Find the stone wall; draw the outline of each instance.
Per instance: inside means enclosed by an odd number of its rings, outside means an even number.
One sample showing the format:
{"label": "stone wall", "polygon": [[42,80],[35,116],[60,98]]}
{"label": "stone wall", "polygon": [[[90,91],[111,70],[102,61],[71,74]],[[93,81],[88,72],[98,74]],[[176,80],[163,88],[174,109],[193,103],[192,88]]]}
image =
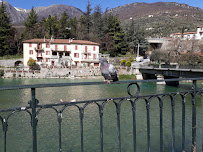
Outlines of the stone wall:
{"label": "stone wall", "polygon": [[23,63],[23,59],[10,59],[12,60],[9,59],[7,60],[0,60],[0,67],[14,67],[16,61],[22,61]]}
{"label": "stone wall", "polygon": [[[71,68],[73,69],[65,68],[41,68],[41,70],[39,71],[31,71],[27,68],[22,69],[10,68],[2,68],[4,71],[4,77],[7,78],[17,77],[28,78],[57,78],[62,77],[67,78],[82,77],[101,76],[100,68],[99,67],[91,68],[87,67],[85,68]],[[130,69],[126,67],[122,67],[118,66],[119,67],[116,67],[118,75],[128,74],[132,74],[131,73]]]}

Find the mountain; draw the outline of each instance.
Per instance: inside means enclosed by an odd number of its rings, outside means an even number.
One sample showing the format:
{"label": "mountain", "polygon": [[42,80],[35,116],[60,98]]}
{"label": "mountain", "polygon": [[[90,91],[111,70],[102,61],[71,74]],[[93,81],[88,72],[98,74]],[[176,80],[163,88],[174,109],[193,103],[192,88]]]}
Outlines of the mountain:
{"label": "mountain", "polygon": [[146,3],[142,2],[144,3],[133,3],[125,5],[110,9],[109,12],[110,12],[115,15],[118,15],[121,20],[126,20],[132,18],[134,19],[143,18],[162,16],[191,16],[195,17],[202,16],[203,14],[203,10],[199,8],[195,7],[192,7],[186,4],[181,4],[174,2],[162,2],[150,3]]}
{"label": "mountain", "polygon": [[[44,7],[38,7],[34,8],[36,12],[38,15],[38,20],[40,21],[43,17],[47,18],[50,15],[57,15],[57,17],[61,17],[60,16],[64,11],[71,17],[79,17],[84,14],[83,13],[80,9],[70,6],[66,5],[50,5],[52,6]],[[6,1],[4,1],[5,9],[9,17],[12,24],[23,24],[25,21],[27,17],[30,10],[27,10],[22,8],[18,8],[14,7],[11,5]]]}
{"label": "mountain", "polygon": [[18,23],[24,21],[26,19],[27,13],[21,9],[15,8],[12,6],[6,1],[2,2],[4,3],[5,9],[10,19],[11,23]]}
{"label": "mountain", "polygon": [[148,34],[148,36],[167,36],[171,33],[177,32],[181,32],[184,27],[185,32],[186,31],[196,31],[196,27],[200,25],[203,25],[203,10],[197,7],[192,7],[186,4],[181,4],[174,2],[157,2],[155,3],[133,3],[121,6],[108,10],[108,13],[112,13],[113,15],[117,15],[118,17],[124,25],[124,26],[128,26],[128,25],[132,20],[138,26],[142,27],[143,29],[147,30]]}
{"label": "mountain", "polygon": [[59,18],[61,14],[65,11],[71,18],[74,17],[79,18],[82,14],[83,16],[83,12],[80,10],[74,7],[66,5],[50,5],[52,6],[44,7],[39,7],[35,8],[35,12],[36,11],[38,15],[38,19],[41,20],[44,16],[46,19],[49,15],[53,16],[51,15],[57,15]]}

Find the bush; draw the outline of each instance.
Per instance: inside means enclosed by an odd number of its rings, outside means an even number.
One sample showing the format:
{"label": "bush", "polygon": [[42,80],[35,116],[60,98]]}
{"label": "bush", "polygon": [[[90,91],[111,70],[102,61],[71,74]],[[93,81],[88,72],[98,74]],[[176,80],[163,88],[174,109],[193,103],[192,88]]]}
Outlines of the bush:
{"label": "bush", "polygon": [[36,64],[36,60],[32,59],[29,59],[27,63],[28,66],[35,66]]}
{"label": "bush", "polygon": [[0,77],[3,77],[4,75],[4,70],[0,70]]}
{"label": "bush", "polygon": [[126,64],[127,67],[130,67],[131,65],[131,61],[127,61]]}
{"label": "bush", "polygon": [[121,61],[121,66],[125,66],[126,64],[126,60],[124,59],[122,60]]}
{"label": "bush", "polygon": [[130,62],[133,62],[134,60],[131,56],[129,59]]}
{"label": "bush", "polygon": [[40,66],[35,62],[37,61],[33,59],[29,59],[27,63],[27,64],[30,68],[32,70],[40,70]]}

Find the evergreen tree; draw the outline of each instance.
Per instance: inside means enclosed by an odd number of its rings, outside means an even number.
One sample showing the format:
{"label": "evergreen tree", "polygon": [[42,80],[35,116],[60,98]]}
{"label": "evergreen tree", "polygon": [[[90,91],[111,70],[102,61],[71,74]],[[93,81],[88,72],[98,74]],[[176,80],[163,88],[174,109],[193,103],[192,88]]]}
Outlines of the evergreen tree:
{"label": "evergreen tree", "polygon": [[70,29],[69,28],[70,32],[70,36],[68,37],[73,38],[77,39],[77,30],[78,32],[77,26],[78,22],[75,16],[74,18],[70,18],[70,20],[68,22],[68,26]]}
{"label": "evergreen tree", "polygon": [[29,13],[27,18],[25,22],[25,26],[26,28],[24,33],[22,33],[22,39],[25,39],[23,40],[27,39],[38,38],[39,34],[39,27],[37,23],[37,20],[38,16],[34,9],[34,7],[32,7],[31,11]]}
{"label": "evergreen tree", "polygon": [[102,42],[102,38],[104,37],[105,33],[104,29],[105,30],[103,27],[104,27],[104,22],[102,17],[103,11],[102,13],[102,9],[100,5],[97,5],[94,9],[94,13],[92,15],[92,21],[93,27],[92,25],[92,30],[93,36],[92,34],[91,40],[95,40],[93,41],[100,43]]}
{"label": "evergreen tree", "polygon": [[48,37],[54,36],[56,39],[58,36],[58,26],[59,28],[58,20],[56,16],[57,15],[53,16],[49,15],[47,19],[46,20],[46,25],[47,29]]}
{"label": "evergreen tree", "polygon": [[38,16],[34,9],[34,8],[33,6],[29,14],[28,15],[26,22],[25,21],[26,30],[29,31],[33,30],[33,29],[35,26],[36,25]]}
{"label": "evergreen tree", "polygon": [[120,21],[118,20],[117,16],[109,15],[108,20],[108,25],[107,23],[108,28],[108,32],[109,36],[111,36],[113,40],[113,44],[114,48],[113,50],[108,50],[111,52],[109,52],[111,56],[116,56],[120,54],[125,54],[127,50],[126,45],[125,39],[124,38],[125,34],[120,25]]}
{"label": "evergreen tree", "polygon": [[90,0],[88,0],[88,4],[86,8],[86,11],[83,16],[80,17],[78,27],[78,37],[81,39],[90,40],[90,33],[92,26],[92,18],[91,14],[92,10],[91,5],[89,1]]}
{"label": "evergreen tree", "polygon": [[140,26],[135,24],[134,20],[130,20],[132,21],[126,26],[128,27],[125,32],[126,33],[125,38],[126,41],[128,46],[129,50],[132,50],[133,55],[138,49],[138,45],[139,43],[139,47],[140,53],[138,54],[145,55],[145,51],[148,46],[148,44],[145,38],[145,34],[144,29],[140,28]]}
{"label": "evergreen tree", "polygon": [[66,13],[65,11],[64,11],[61,16],[60,20],[59,21],[59,38],[61,38],[66,39],[70,37],[70,29],[72,28],[68,27],[68,21],[69,17]]}
{"label": "evergreen tree", "polygon": [[86,8],[86,13],[84,15],[85,21],[85,25],[87,32],[88,36],[87,34],[87,40],[90,40],[90,32],[92,25],[92,19],[91,14],[92,10],[91,5],[89,1],[90,0],[88,0],[88,4]]}
{"label": "evergreen tree", "polygon": [[3,2],[2,3],[2,4],[0,8],[0,56],[2,56],[10,54],[14,54],[13,50],[14,44],[14,40],[15,32],[10,23],[9,18],[6,13],[5,10],[5,8]]}

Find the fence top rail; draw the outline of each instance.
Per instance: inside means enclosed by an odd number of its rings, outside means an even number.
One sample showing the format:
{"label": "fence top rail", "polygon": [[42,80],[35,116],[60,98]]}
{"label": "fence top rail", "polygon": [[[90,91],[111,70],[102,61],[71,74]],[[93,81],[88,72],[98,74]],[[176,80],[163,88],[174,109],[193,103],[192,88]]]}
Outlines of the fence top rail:
{"label": "fence top rail", "polygon": [[[73,86],[90,85],[96,85],[107,84],[107,83],[102,81],[100,82],[84,82],[68,83],[56,83],[44,84],[40,84],[24,85],[8,86],[2,86],[0,87],[0,91],[3,90],[11,90],[22,89],[37,88],[41,88],[56,87],[60,87]],[[148,82],[157,82],[168,81],[166,82],[173,81],[180,81],[197,80],[203,80],[203,77],[198,77],[200,78],[189,78],[173,79],[167,79],[159,80],[155,79],[147,80],[139,80],[123,81],[111,82],[111,84],[120,84],[131,83]]]}

